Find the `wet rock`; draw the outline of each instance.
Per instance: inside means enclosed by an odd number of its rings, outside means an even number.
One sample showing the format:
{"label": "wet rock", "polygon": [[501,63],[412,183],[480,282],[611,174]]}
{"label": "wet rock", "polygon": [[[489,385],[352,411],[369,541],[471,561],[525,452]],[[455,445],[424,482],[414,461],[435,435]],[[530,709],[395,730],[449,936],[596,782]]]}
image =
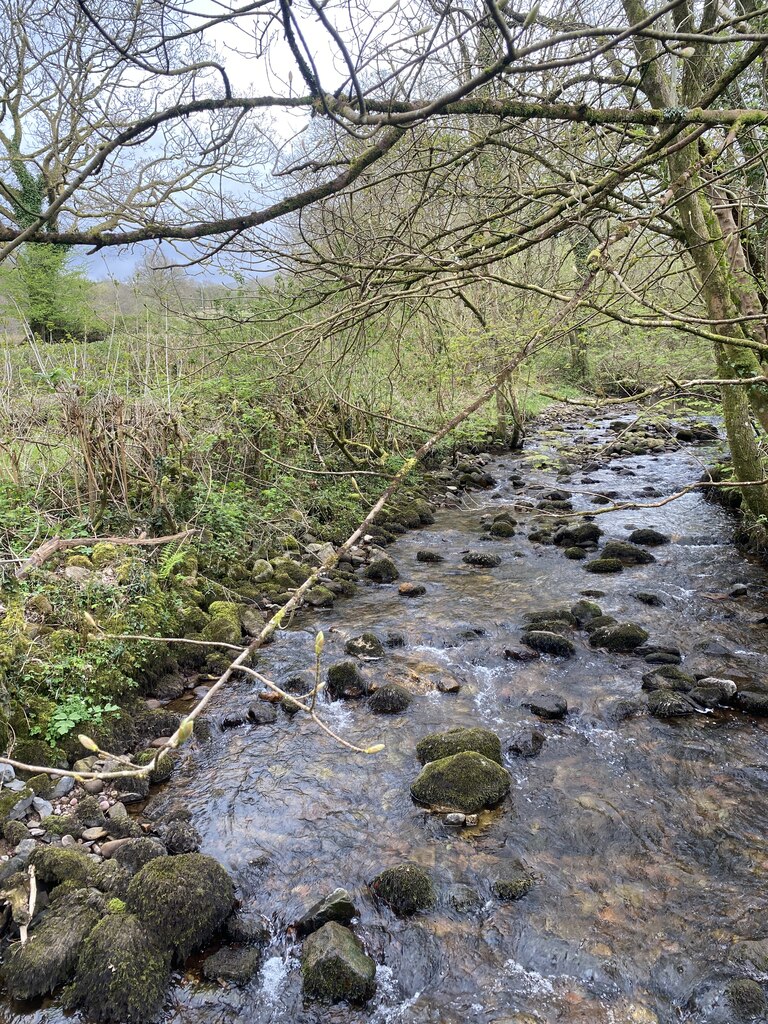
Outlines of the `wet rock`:
{"label": "wet rock", "polygon": [[329,1003],[345,1001],[355,1004],[362,1004],[371,998],[375,991],[375,963],[364,951],[362,944],[351,931],[335,922],[330,922],[311,934],[305,942],[302,954],[302,972],[304,992],[307,997]]}
{"label": "wet rock", "polygon": [[642,548],[628,542],[620,541],[609,541],[605,545],[601,553],[601,558],[606,559],[617,559],[626,564],[632,565],[649,564],[655,561],[655,557]]}
{"label": "wet rock", "polygon": [[764,1014],[767,1007],[767,1001],[762,988],[756,981],[749,979],[734,979],[725,986],[725,994],[733,1011],[740,1020],[752,1020]]}
{"label": "wet rock", "polygon": [[54,846],[38,846],[30,858],[30,863],[35,867],[38,881],[49,889],[64,882],[71,881],[86,885],[89,878],[92,863],[82,848],[70,849]]}
{"label": "wet rock", "polygon": [[32,939],[23,946],[19,943],[12,944],[6,951],[1,971],[3,980],[11,998],[24,1000],[36,998],[49,994],[71,977],[77,963],[79,946],[97,924],[102,914],[105,901],[102,895],[94,890],[82,889],[65,895],[58,899],[34,930]]}
{"label": "wet rock", "polygon": [[497,804],[506,796],[510,787],[510,778],[506,770],[497,763],[474,751],[466,751],[427,763],[411,786],[411,795],[417,802],[428,806],[459,810],[465,813],[474,813]]}
{"label": "wet rock", "polygon": [[266,946],[269,942],[271,937],[268,925],[258,915],[237,911],[230,915],[225,924],[224,934],[227,939],[233,943]]}
{"label": "wet rock", "polygon": [[146,1022],[153,1019],[161,1007],[170,978],[170,954],[161,949],[151,932],[135,916],[118,910],[105,916],[91,932],[83,945],[77,964],[75,979],[67,998],[69,1004],[80,1006],[89,1020],[114,1024]]}
{"label": "wet rock", "polygon": [[702,709],[712,709],[727,704],[735,693],[736,688],[734,683],[732,691],[722,685],[716,680],[711,683],[700,681],[687,694],[689,700],[693,701],[696,706]]}
{"label": "wet rock", "polygon": [[270,703],[263,701],[255,701],[250,704],[247,710],[247,719],[251,724],[258,725],[266,725],[275,723],[277,719],[277,712],[274,706]]}
{"label": "wet rock", "polygon": [[416,558],[418,562],[427,563],[438,563],[444,561],[444,556],[436,552],[429,550],[419,550],[416,554]]}
{"label": "wet rock", "polygon": [[556,720],[564,718],[567,714],[568,708],[566,699],[559,695],[551,693],[536,693],[526,696],[521,702],[521,706],[526,708],[539,717],[548,720]]}
{"label": "wet rock", "polygon": [[465,884],[458,883],[450,887],[448,894],[448,901],[453,909],[458,913],[463,914],[473,913],[481,909],[483,905],[483,900],[477,891]]}
{"label": "wet rock", "polygon": [[720,703],[725,704],[729,703],[735,695],[738,689],[734,680],[710,676],[699,679],[696,686],[701,689],[709,689],[719,692],[720,698]]}
{"label": "wet rock", "polygon": [[584,567],[587,571],[597,574],[616,574],[624,571],[624,564],[621,560],[613,558],[601,558],[603,557],[587,562]]}
{"label": "wet rock", "polygon": [[613,653],[628,653],[645,643],[649,635],[643,628],[633,623],[626,622],[601,627],[591,632],[589,640],[590,645],[594,647],[602,647]]}
{"label": "wet rock", "polygon": [[494,554],[471,551],[463,556],[462,561],[467,565],[484,568],[494,568],[500,565],[502,560],[500,556]]}
{"label": "wet rock", "polygon": [[602,708],[604,716],[608,721],[615,722],[620,722],[636,716],[643,713],[646,709],[644,702],[638,699],[626,698],[619,698],[609,702]]}
{"label": "wet rock", "polygon": [[169,854],[174,855],[197,852],[202,844],[202,837],[198,830],[189,822],[176,820],[171,822],[162,829],[163,842]]}
{"label": "wet rock", "polygon": [[644,604],[651,607],[660,607],[664,605],[664,602],[659,595],[651,592],[638,592],[633,595],[635,599]]}
{"label": "wet rock", "polygon": [[695,706],[688,698],[686,694],[680,692],[660,689],[653,692],[649,695],[647,706],[648,713],[658,718],[667,718],[687,716],[695,713]]}
{"label": "wet rock", "polygon": [[735,943],[730,950],[729,958],[734,967],[741,972],[754,977],[763,977],[768,975],[768,938],[753,940],[747,940]]}
{"label": "wet rock", "polygon": [[556,546],[568,548],[576,546],[581,547],[594,544],[598,541],[603,532],[596,523],[584,523],[571,527],[562,527],[554,533],[553,541]]}
{"label": "wet rock", "polygon": [[388,683],[376,690],[369,699],[368,704],[371,711],[378,714],[396,714],[407,710],[412,701],[412,694],[404,687],[395,683]]}
{"label": "wet rock", "polygon": [[385,556],[374,559],[366,568],[364,572],[365,577],[374,582],[382,584],[392,583],[399,578],[399,573],[392,559]]}
{"label": "wet rock", "polygon": [[518,662],[528,662],[538,659],[538,653],[527,647],[518,645],[512,645],[504,649],[503,653],[503,657],[507,660]]}
{"label": "wet rock", "polygon": [[139,838],[135,839],[129,839],[121,844],[112,854],[115,861],[133,875],[140,871],[146,865],[156,858],[166,857],[168,853],[167,849],[159,840],[150,838]]}
{"label": "wet rock", "polygon": [[586,600],[580,600],[573,605],[570,610],[573,617],[577,625],[583,626],[603,615],[601,607],[596,603]]}
{"label": "wet rock", "polygon": [[739,708],[747,713],[759,716],[768,715],[768,693],[765,693],[745,690],[737,693],[733,699],[733,703]]}
{"label": "wet rock", "polygon": [[649,664],[657,664],[663,666],[678,666],[682,661],[682,654],[679,648],[671,645],[645,644],[635,650],[635,655],[642,657]]}
{"label": "wet rock", "polygon": [[447,675],[445,676],[440,676],[437,681],[436,686],[439,692],[449,694],[454,694],[459,692],[461,688],[460,683],[455,679]]}
{"label": "wet rock", "polygon": [[403,634],[398,632],[388,632],[385,639],[386,646],[390,648],[400,648],[404,647],[406,642]]}
{"label": "wet rock", "polygon": [[329,667],[327,678],[329,696],[333,699],[355,699],[363,697],[367,692],[367,684],[354,661],[344,661]]}
{"label": "wet rock", "polygon": [[576,650],[574,643],[569,639],[557,633],[546,631],[534,630],[524,634],[522,642],[537,652],[556,657],[565,658],[573,656]]}
{"label": "wet rock", "polygon": [[577,624],[577,619],[572,610],[566,607],[554,607],[547,609],[525,613],[523,617],[525,622],[533,626],[543,623],[550,623],[559,622],[574,626]]}
{"label": "wet rock", "polygon": [[417,597],[422,596],[427,592],[427,588],[424,585],[411,582],[404,582],[399,585],[398,590],[399,595],[403,597]]}
{"label": "wet rock", "polygon": [[357,910],[348,891],[343,888],[337,888],[308,909],[296,923],[296,927],[300,935],[305,935],[318,929],[332,921],[342,924],[349,924],[358,914]]}
{"label": "wet rock", "polygon": [[350,655],[357,657],[363,660],[377,660],[384,657],[385,652],[383,644],[375,634],[371,632],[366,632],[357,636],[349,638],[345,644],[345,652]]}
{"label": "wet rock", "polygon": [[518,862],[507,867],[502,876],[492,883],[491,889],[495,897],[504,902],[516,901],[528,894],[535,885],[535,877]]}
{"label": "wet rock", "polygon": [[666,665],[644,674],[642,678],[642,689],[648,691],[655,691],[661,689],[686,693],[690,691],[696,684],[696,678],[674,665]]}
{"label": "wet rock", "polygon": [[126,899],[128,910],[136,915],[156,938],[162,947],[173,949],[179,961],[183,962],[192,950],[204,946],[223,923],[231,911],[234,903],[233,883],[224,868],[213,859],[198,852],[171,857],[157,857],[145,865],[133,878],[129,886]]}
{"label": "wet rock", "polygon": [[498,735],[489,730],[478,727],[465,728],[458,727],[445,732],[428,734],[418,741],[416,751],[418,759],[422,765],[442,759],[461,752],[474,751],[501,765],[502,759],[501,743]]}
{"label": "wet rock", "polygon": [[202,971],[203,975],[207,980],[223,982],[233,985],[245,985],[254,977],[259,968],[263,955],[261,950],[253,947],[239,948],[229,948],[225,947],[210,956],[203,962]]}
{"label": "wet rock", "polygon": [[436,903],[436,896],[433,884],[427,872],[417,865],[406,863],[387,868],[374,878],[370,887],[375,896],[388,905],[398,916],[405,917],[432,909]]}
{"label": "wet rock", "polygon": [[630,543],[637,545],[654,546],[659,546],[670,542],[670,537],[652,528],[640,528],[635,530],[630,534],[628,539]]}
{"label": "wet rock", "polygon": [[747,596],[749,589],[747,584],[743,583],[736,583],[730,588],[728,596],[732,598],[738,598]]}
{"label": "wet rock", "polygon": [[508,743],[507,749],[512,754],[519,757],[530,758],[537,756],[540,752],[543,746],[545,739],[544,734],[531,727],[520,727],[511,737]]}
{"label": "wet rock", "polygon": [[565,557],[571,560],[584,560],[587,556],[586,549],[576,546],[565,548],[564,553]]}
{"label": "wet rock", "polygon": [[505,519],[500,519],[492,523],[489,529],[489,534],[491,537],[504,539],[509,538],[515,535],[514,525],[509,521]]}

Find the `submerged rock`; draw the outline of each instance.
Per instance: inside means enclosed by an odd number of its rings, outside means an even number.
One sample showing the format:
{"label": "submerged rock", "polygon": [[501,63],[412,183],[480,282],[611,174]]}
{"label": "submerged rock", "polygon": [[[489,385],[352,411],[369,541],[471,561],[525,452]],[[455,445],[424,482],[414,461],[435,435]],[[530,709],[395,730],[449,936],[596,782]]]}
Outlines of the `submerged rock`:
{"label": "submerged rock", "polygon": [[158,857],[146,864],[133,878],[128,888],[126,903],[128,909],[138,917],[163,948],[171,948],[179,961],[183,961],[192,950],[204,946],[226,919],[234,904],[233,882],[223,867],[212,858],[198,853],[192,853],[171,857]]}
{"label": "submerged rock", "polygon": [[526,696],[521,702],[521,706],[527,708],[540,718],[552,720],[562,719],[567,715],[568,707],[566,699],[556,694],[550,693],[537,693]]}
{"label": "submerged rock", "polygon": [[491,888],[494,895],[498,899],[505,902],[517,901],[525,896],[535,886],[535,877],[518,862],[507,867],[502,876],[493,882]]}
{"label": "submerged rock", "polygon": [[753,691],[740,691],[735,696],[733,700],[734,704],[742,710],[748,713],[760,716],[768,715],[768,693],[757,692]]}
{"label": "submerged rock", "polygon": [[534,626],[541,623],[560,622],[570,625],[577,625],[577,619],[572,609],[565,607],[555,607],[538,611],[525,613],[523,617],[525,622]]}
{"label": "submerged rock", "polygon": [[349,638],[346,642],[345,647],[345,652],[350,655],[366,660],[376,660],[384,657],[385,652],[383,644],[375,634],[371,632],[366,632],[358,636]]}
{"label": "submerged rock", "polygon": [[203,977],[212,981],[219,981],[236,985],[246,985],[258,971],[262,960],[262,951],[258,948],[252,947],[236,948],[226,947],[219,950],[204,961],[202,968]]}
{"label": "submerged rock", "polygon": [[696,685],[696,678],[675,665],[664,665],[659,668],[644,674],[642,678],[642,689],[650,692],[662,689],[687,693]]}
{"label": "submerged rock", "polygon": [[406,863],[387,868],[374,878],[370,887],[374,894],[385,903],[399,916],[406,917],[434,908],[436,902],[436,896],[433,884],[427,872],[417,865]]}
{"label": "submerged rock", "polygon": [[329,696],[333,699],[355,699],[363,697],[367,692],[367,684],[354,661],[344,661],[329,667],[327,677],[327,687]]}
{"label": "submerged rock", "polygon": [[643,628],[633,623],[626,622],[598,628],[591,633],[589,641],[592,647],[603,647],[613,653],[628,653],[645,643],[649,635]]}
{"label": "submerged rock", "polygon": [[405,711],[412,702],[412,694],[404,687],[395,683],[388,683],[376,690],[369,699],[368,706],[372,712],[380,714],[396,714]]}
{"label": "submerged rock", "polygon": [[539,754],[545,741],[545,735],[532,727],[522,727],[513,734],[508,743],[508,751],[518,757],[532,758]]}
{"label": "submerged rock", "polygon": [[652,592],[637,592],[632,596],[640,602],[650,607],[660,607],[664,605],[664,601],[659,595]]}
{"label": "submerged rock", "polygon": [[523,635],[522,642],[537,652],[556,657],[567,658],[575,654],[576,648],[573,642],[566,637],[554,632],[539,630],[532,630]]}
{"label": "submerged rock", "polygon": [[500,565],[502,560],[500,556],[494,554],[470,551],[463,557],[462,561],[468,565],[485,568],[494,568]]}
{"label": "submerged rock", "polygon": [[480,909],[484,903],[478,892],[467,885],[459,883],[452,886],[448,894],[448,900],[453,909],[458,913],[463,914],[471,913]]}
{"label": "submerged rock", "polygon": [[416,801],[429,806],[454,809],[470,814],[495,805],[505,797],[510,787],[510,776],[498,763],[474,751],[467,751],[427,763],[411,787],[411,794]]}
{"label": "submerged rock", "polygon": [[601,617],[603,614],[601,607],[594,602],[582,599],[578,601],[571,607],[570,611],[575,621],[579,626],[583,626],[597,618]]}
{"label": "submerged rock", "polygon": [[342,924],[349,924],[357,915],[357,910],[348,891],[343,888],[337,888],[309,908],[296,923],[296,928],[300,935],[308,934],[333,921]]}
{"label": "submerged rock", "polygon": [[99,922],[86,940],[78,959],[75,979],[67,998],[69,1003],[81,1007],[88,1019],[106,1024],[139,1024],[152,1020],[161,1008],[170,977],[170,952],[162,949],[148,929],[132,913],[116,912],[108,915]]}
{"label": "submerged rock", "polygon": [[335,922],[331,922],[314,932],[306,939],[302,953],[302,973],[305,996],[329,1003],[344,1001],[360,1005],[371,998],[375,991],[375,963],[365,952],[362,944],[350,930]]}
{"label": "submerged rock", "polygon": [[465,728],[457,727],[446,732],[429,734],[418,741],[416,749],[417,757],[422,765],[465,751],[475,751],[482,754],[487,758],[500,764],[502,760],[501,744],[498,736],[489,730],[478,727]]}

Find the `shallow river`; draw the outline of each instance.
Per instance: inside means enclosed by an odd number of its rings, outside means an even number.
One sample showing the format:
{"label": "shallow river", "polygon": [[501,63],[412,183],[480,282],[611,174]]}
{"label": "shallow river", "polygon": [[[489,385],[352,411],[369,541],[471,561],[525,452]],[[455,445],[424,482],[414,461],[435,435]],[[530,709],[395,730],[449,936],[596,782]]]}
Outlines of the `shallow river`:
{"label": "shallow river", "polygon": [[[768,764],[765,721],[730,710],[669,721],[643,716],[613,724],[606,709],[618,697],[637,697],[647,665],[638,658],[593,651],[579,632],[575,658],[520,664],[504,660],[504,647],[519,641],[524,612],[577,601],[584,589],[600,589],[604,612],[643,625],[654,640],[680,645],[686,671],[762,681],[768,660],[764,570],[731,546],[733,520],[695,492],[660,508],[618,512],[598,517],[607,539],[622,539],[636,526],[652,526],[672,536],[673,543],[653,550],[658,561],[610,576],[591,575],[556,548],[528,543],[525,516],[516,537],[484,542],[480,516],[512,507],[517,497],[537,498],[536,485],[617,491],[622,499],[649,500],[642,490],[650,485],[667,494],[698,478],[706,448],[609,461],[584,484],[579,470],[565,480],[532,465],[527,453],[495,457],[488,468],[500,482],[495,489],[471,494],[461,507],[438,512],[436,525],[406,535],[388,549],[404,579],[426,584],[426,596],[405,601],[394,586],[361,585],[358,596],[285,632],[262,655],[260,668],[277,680],[312,665],[315,627],[325,630],[327,662],[343,657],[344,639],[365,630],[404,633],[406,645],[363,669],[369,679],[403,681],[418,693],[408,713],[392,717],[371,715],[361,701],[324,706],[327,723],[357,744],[386,743],[385,753],[366,757],[340,749],[308,722],[280,715],[277,725],[216,732],[166,788],[163,798],[188,805],[208,851],[233,872],[245,904],[270,920],[274,936],[260,977],[243,991],[198,986],[192,975],[179,979],[163,1019],[170,1024],[358,1024],[540,1023],[640,1024],[729,1020],[718,1002],[732,941],[768,935]],[[506,739],[516,726],[535,721],[519,704],[525,693],[543,689],[565,695],[571,711],[563,722],[539,723],[548,738],[538,758],[505,760],[514,780],[510,798],[475,829],[457,833],[412,803],[408,789],[419,768],[413,749],[420,735],[457,725],[482,724]],[[361,915],[355,930],[379,965],[377,996],[364,1010],[303,1005],[297,948],[285,931],[310,902],[340,884],[351,890]],[[407,859],[429,869],[443,897],[438,911],[402,922],[373,902],[365,886],[381,869]],[[490,881],[518,857],[540,880],[522,901],[503,905],[491,897]],[[457,914],[445,896],[457,881],[478,889],[485,903],[477,913]],[[468,547],[501,554],[496,570],[469,568],[460,559]],[[441,670],[459,679],[459,694],[440,694],[432,685]],[[53,1024],[61,1013],[45,1009],[7,1020]],[[242,682],[224,698],[234,704],[252,700],[254,685]],[[442,564],[418,564],[415,553],[426,547],[446,556]],[[639,590],[659,593],[664,607],[648,607],[631,596]],[[736,582],[748,584],[747,597],[726,598]],[[508,477],[520,470],[528,486],[514,489]],[[575,508],[594,509],[587,497],[575,496]],[[530,444],[545,454],[551,434]],[[469,640],[461,634],[476,626],[486,634]],[[603,423],[590,436],[611,436]]]}

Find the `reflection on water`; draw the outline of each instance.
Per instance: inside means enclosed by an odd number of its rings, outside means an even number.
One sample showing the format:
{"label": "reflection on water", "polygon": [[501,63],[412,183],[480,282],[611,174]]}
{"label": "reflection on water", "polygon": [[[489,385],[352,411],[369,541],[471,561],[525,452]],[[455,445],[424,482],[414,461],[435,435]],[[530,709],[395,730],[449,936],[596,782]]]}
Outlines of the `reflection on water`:
{"label": "reflection on water", "polygon": [[[521,492],[502,482],[493,492],[473,496],[469,507],[442,512],[434,526],[401,538],[390,550],[404,579],[426,584],[427,596],[405,602],[393,587],[361,587],[360,596],[279,637],[262,656],[261,669],[277,679],[312,664],[314,627],[325,629],[327,661],[343,656],[344,638],[364,630],[402,632],[407,644],[363,668],[369,679],[401,681],[417,694],[408,714],[391,718],[371,716],[361,702],[326,707],[327,722],[355,743],[385,742],[386,752],[370,759],[344,752],[301,718],[222,733],[188,755],[192,763],[165,789],[165,799],[189,805],[208,852],[221,860],[236,877],[244,903],[271,920],[275,937],[259,979],[243,992],[200,987],[192,978],[180,979],[163,1020],[172,1024],[289,1024],[400,1024],[575,1022],[610,1024],[727,1020],[718,1004],[731,941],[768,934],[766,725],[736,712],[720,712],[670,722],[641,717],[614,724],[606,710],[616,697],[636,697],[646,665],[635,658],[594,652],[577,633],[577,655],[568,661],[519,664],[503,660],[503,648],[518,641],[524,611],[574,601],[584,589],[600,589],[605,612],[643,625],[656,641],[679,645],[692,672],[761,680],[768,664],[762,570],[730,547],[731,521],[695,493],[657,509],[613,513],[599,518],[608,538],[622,538],[636,526],[655,526],[678,541],[655,551],[657,562],[605,578],[591,575],[556,549],[529,544],[524,516],[518,536],[481,545],[503,556],[501,567],[488,571],[463,566],[460,553],[481,543],[480,515],[510,506]],[[518,705],[523,694],[540,688],[566,695],[571,711],[566,721],[538,724],[548,738],[538,759],[508,761],[515,784],[502,812],[485,816],[478,828],[459,836],[409,801],[408,788],[419,767],[413,753],[418,736],[453,725],[484,724],[505,737],[531,717]],[[297,949],[285,931],[311,900],[339,884],[351,889],[360,910],[359,934],[379,965],[377,998],[363,1011],[302,1005]],[[589,474],[598,484],[580,484],[581,473],[556,485],[617,491],[624,500],[650,486],[668,494],[700,475],[699,456],[681,454],[628,458]],[[429,868],[444,897],[438,911],[403,923],[372,903],[365,884],[381,869],[405,858]],[[518,904],[501,905],[491,898],[490,881],[513,858],[519,858],[541,879],[531,894]],[[444,898],[451,883],[472,885],[482,897],[481,910],[461,916]],[[435,692],[434,681],[443,672],[461,682],[458,695]],[[252,700],[254,687],[241,681],[223,699],[235,703]],[[439,565],[416,562],[416,551],[427,546],[446,556]],[[506,455],[491,470],[505,481],[520,460]],[[60,1013],[43,1010],[12,1019],[52,1023]],[[631,595],[653,590],[665,603],[649,608]],[[735,601],[724,597],[737,581],[749,584],[749,596]],[[525,471],[530,484],[555,482],[554,475]],[[470,627],[482,627],[484,636],[462,637]],[[581,495],[575,506],[594,508]]]}

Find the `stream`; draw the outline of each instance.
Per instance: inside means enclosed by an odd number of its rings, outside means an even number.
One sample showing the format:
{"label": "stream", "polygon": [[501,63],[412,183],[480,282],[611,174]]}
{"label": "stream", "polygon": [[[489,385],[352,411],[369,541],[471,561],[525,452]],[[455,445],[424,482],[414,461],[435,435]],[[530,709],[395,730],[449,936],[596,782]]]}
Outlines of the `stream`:
{"label": "stream", "polygon": [[[616,722],[610,710],[617,698],[637,698],[646,664],[641,658],[591,649],[584,633],[575,632],[576,656],[519,663],[505,659],[504,649],[520,641],[524,613],[573,603],[591,589],[606,614],[644,626],[653,642],[680,646],[685,671],[760,683],[768,665],[765,570],[732,546],[733,517],[694,492],[663,506],[598,515],[606,539],[624,539],[636,527],[652,527],[672,537],[672,543],[651,550],[657,561],[608,576],[592,575],[558,548],[527,541],[531,514],[513,510],[518,499],[536,500],[542,487],[574,490],[574,508],[595,512],[590,494],[615,490],[618,500],[650,501],[648,487],[666,495],[698,479],[712,446],[682,446],[678,451],[601,461],[599,470],[558,476],[554,447],[611,438],[608,420],[570,425],[564,414],[535,430],[524,452],[493,456],[486,467],[499,483],[437,513],[435,525],[404,535],[387,549],[405,580],[426,585],[426,595],[404,600],[396,585],[360,584],[358,596],[282,632],[260,657],[259,669],[277,681],[312,666],[315,630],[325,631],[325,665],[344,659],[344,640],[365,631],[402,634],[406,643],[362,667],[368,680],[402,682],[416,693],[408,712],[392,716],[372,715],[363,700],[322,704],[327,724],[355,744],[385,743],[385,752],[367,757],[343,750],[306,719],[280,714],[276,724],[219,731],[186,754],[187,762],[161,793],[164,804],[184,803],[204,838],[202,850],[220,860],[236,880],[244,906],[268,919],[273,936],[260,973],[245,990],[200,985],[193,965],[176,981],[162,1020],[170,1024],[464,1024],[632,1024],[732,1021],[722,1001],[723,983],[732,976],[727,949],[734,941],[768,935],[768,791],[767,720],[725,709],[667,721],[643,715]],[[513,781],[510,796],[472,828],[457,831],[413,803],[408,788],[420,769],[414,750],[420,736],[459,725],[480,725],[498,732]],[[350,890],[360,914],[354,930],[378,964],[376,997],[363,1009],[303,1003],[299,951],[289,927],[311,903],[339,885]],[[366,885],[382,869],[407,860],[427,868],[441,895],[436,911],[402,921],[374,901]],[[515,858],[538,876],[534,889],[519,902],[501,903],[491,894],[491,881]],[[519,705],[525,694],[542,690],[566,696],[570,711],[563,721],[540,721]],[[534,724],[547,736],[542,752],[532,760],[506,754],[509,736],[522,724]],[[515,537],[488,541],[480,517],[507,509],[521,521]],[[15,1024],[51,1024],[71,1019],[52,1006],[0,1018]],[[469,913],[456,912],[447,896],[458,882],[477,890],[482,905]],[[461,562],[468,548],[501,555],[499,568],[476,569]],[[216,708],[252,701],[256,684],[238,680]],[[436,691],[438,676],[450,675],[462,685],[458,694]],[[417,562],[421,548],[444,555],[440,565]],[[650,608],[632,595],[647,590],[664,603]],[[736,584],[746,585],[746,596],[728,597]],[[509,480],[514,472],[526,478],[522,489]]]}

